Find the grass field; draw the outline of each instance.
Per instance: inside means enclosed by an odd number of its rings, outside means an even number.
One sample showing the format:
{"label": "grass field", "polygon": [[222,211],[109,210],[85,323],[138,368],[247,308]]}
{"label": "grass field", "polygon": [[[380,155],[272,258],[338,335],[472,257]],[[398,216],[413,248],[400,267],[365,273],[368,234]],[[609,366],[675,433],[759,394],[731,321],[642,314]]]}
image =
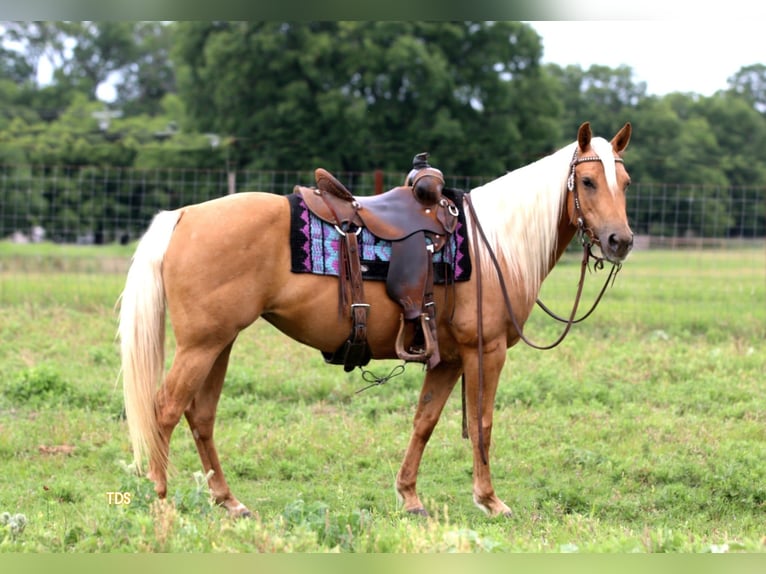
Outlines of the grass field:
{"label": "grass field", "polygon": [[[422,373],[415,364],[387,384],[355,395],[364,384],[359,374],[324,364],[318,352],[302,347],[260,322],[242,335],[235,349],[219,410],[217,441],[233,492],[257,514],[257,519],[234,521],[210,504],[188,428],[179,425],[170,448],[175,471],[166,504],[155,502],[150,484],[125,467],[130,455],[119,384],[115,305],[131,250],[0,245],[0,466],[0,550],[8,552],[583,552],[763,552],[766,548],[766,402],[763,385],[766,356],[766,263],[763,250],[699,251],[646,251],[633,254],[593,317],[575,329],[563,345],[545,353],[521,346],[511,349],[499,390],[492,449],[495,490],[515,510],[512,518],[488,518],[471,504],[471,446],[462,439],[459,392],[451,399],[426,451],[418,487],[432,517],[425,519],[402,515],[392,486],[408,437]],[[567,256],[543,287],[544,301],[563,314],[574,295],[578,263]],[[535,311],[526,332],[544,343],[554,338],[560,328]],[[600,285],[603,271],[589,279],[586,303]],[[382,373],[398,363],[378,362],[371,368]]]}

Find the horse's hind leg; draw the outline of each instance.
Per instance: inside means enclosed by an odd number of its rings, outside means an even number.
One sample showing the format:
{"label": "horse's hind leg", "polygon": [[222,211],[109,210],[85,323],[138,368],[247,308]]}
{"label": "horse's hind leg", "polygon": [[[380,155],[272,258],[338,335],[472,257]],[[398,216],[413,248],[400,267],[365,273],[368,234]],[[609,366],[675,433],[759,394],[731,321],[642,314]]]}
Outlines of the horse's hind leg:
{"label": "horse's hind leg", "polygon": [[213,438],[215,420],[217,407],[224,381],[230,354],[233,345],[233,341],[220,354],[216,360],[205,382],[185,411],[185,415],[192,432],[199,455],[205,472],[213,471],[208,484],[216,503],[227,509],[232,516],[251,516],[251,511],[233,496],[225,479]]}
{"label": "horse's hind leg", "polygon": [[167,495],[167,471],[169,456],[169,445],[172,434],[181,417],[207,379],[216,360],[220,353],[220,347],[178,347],[173,363],[156,395],[155,406],[159,437],[158,451],[150,453],[149,476],[155,483],[155,490],[161,499]]}
{"label": "horse's hind leg", "polygon": [[444,406],[460,374],[460,365],[441,362],[435,368],[428,371],[425,377],[413,423],[413,431],[401,466],[396,478],[396,491],[402,502],[404,510],[411,513],[426,515],[427,513],[419,498],[416,488],[417,476],[425,447],[439,419]]}

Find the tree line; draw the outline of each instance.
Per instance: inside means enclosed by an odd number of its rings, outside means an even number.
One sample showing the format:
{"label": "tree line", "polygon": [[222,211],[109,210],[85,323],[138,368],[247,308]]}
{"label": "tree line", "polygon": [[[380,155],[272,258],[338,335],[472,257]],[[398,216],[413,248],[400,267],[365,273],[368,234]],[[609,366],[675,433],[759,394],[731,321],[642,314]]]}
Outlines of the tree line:
{"label": "tree line", "polygon": [[[707,193],[723,213],[730,202],[720,189],[745,190],[758,196],[766,185],[766,65],[756,62],[740,69],[728,82],[728,87],[711,96],[679,92],[661,96],[647,94],[645,83],[634,81],[631,67],[542,65],[543,41],[530,25],[519,22],[247,22],[241,21],[123,22],[2,22],[4,43],[0,47],[0,168],[5,174],[67,165],[68,173],[109,168],[251,170],[312,170],[319,165],[336,172],[406,171],[413,154],[426,150],[445,173],[464,176],[496,176],[537,159],[570,142],[581,122],[590,120],[597,134],[611,135],[628,120],[635,126],[628,159],[632,179],[643,184],[678,184],[678,202]],[[25,201],[41,210],[66,209],[68,218],[77,219],[79,211],[94,208],[65,201],[66,183],[48,183],[37,197],[21,197],[22,191],[6,185],[1,192],[3,203]],[[106,195],[97,209],[117,212],[131,208]],[[40,67],[50,66],[50,82],[40,83]],[[114,97],[104,102],[102,89],[111,85]],[[762,222],[765,201],[755,201]]]}

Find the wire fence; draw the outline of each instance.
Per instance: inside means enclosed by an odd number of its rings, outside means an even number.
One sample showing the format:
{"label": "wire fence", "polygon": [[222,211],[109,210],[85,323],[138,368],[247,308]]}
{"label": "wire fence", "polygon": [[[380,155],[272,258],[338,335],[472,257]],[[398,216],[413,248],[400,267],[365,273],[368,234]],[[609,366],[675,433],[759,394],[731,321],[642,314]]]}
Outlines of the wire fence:
{"label": "wire fence", "polygon": [[[126,243],[139,237],[157,211],[205,201],[232,192],[256,190],[285,195],[291,193],[295,185],[314,185],[313,172],[285,171],[247,171],[159,169],[145,170],[131,168],[44,166],[0,166],[0,240],[88,244]],[[642,246],[679,247],[712,247],[763,239],[766,235],[766,187],[720,187],[638,182],[631,186],[628,197],[628,213],[631,224]],[[346,172],[335,174],[356,195],[369,195],[402,184],[404,173],[378,172]],[[447,177],[447,186],[467,190],[482,184],[492,177]]]}
{"label": "wire fence", "polygon": [[[130,168],[43,166],[0,166],[0,239],[39,241],[43,239],[58,243],[101,244],[130,241],[141,235],[156,212],[205,201],[230,193],[245,191],[265,191],[283,195],[291,193],[295,185],[314,186],[314,173],[307,171],[247,171],[159,169],[143,170]],[[369,195],[400,185],[405,174],[345,172],[335,174],[356,195]],[[468,178],[452,177],[447,185],[467,189],[481,182],[483,178]]]}

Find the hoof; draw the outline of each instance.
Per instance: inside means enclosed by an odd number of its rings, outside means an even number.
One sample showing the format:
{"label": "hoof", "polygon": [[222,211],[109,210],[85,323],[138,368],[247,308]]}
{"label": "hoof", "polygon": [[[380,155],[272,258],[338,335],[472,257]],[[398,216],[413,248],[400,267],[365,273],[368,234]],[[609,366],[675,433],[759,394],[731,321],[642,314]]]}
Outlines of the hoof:
{"label": "hoof", "polygon": [[246,519],[250,519],[255,518],[255,515],[243,504],[240,503],[233,507],[234,508],[229,508],[228,511],[229,516],[235,519],[240,519],[242,518]]}
{"label": "hoof", "polygon": [[411,515],[425,517],[429,517],[429,513],[427,512],[425,508],[421,507],[420,508],[412,509],[406,511],[407,513]]}

